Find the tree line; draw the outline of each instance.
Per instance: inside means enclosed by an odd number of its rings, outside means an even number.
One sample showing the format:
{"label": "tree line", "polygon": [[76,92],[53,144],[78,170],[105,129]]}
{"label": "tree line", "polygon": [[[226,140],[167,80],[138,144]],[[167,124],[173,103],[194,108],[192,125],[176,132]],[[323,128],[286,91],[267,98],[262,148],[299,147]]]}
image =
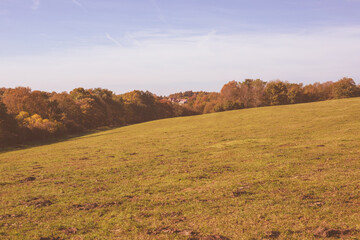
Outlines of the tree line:
{"label": "tree line", "polygon": [[192,115],[196,113],[185,107],[171,102],[163,97],[159,97],[149,92],[139,91],[134,91],[119,95],[114,94],[112,91],[100,88],[92,89],[76,88],[69,93],[65,92],[62,93],[38,91],[33,91],[27,87],[19,87],[15,88],[0,88],[0,146],[5,146],[37,140],[85,132],[93,129],[97,129],[103,127],[116,127],[158,119],[181,116]]}
{"label": "tree line", "polygon": [[[103,127],[116,127],[158,119],[207,113],[247,108],[276,105],[302,103],[360,96],[360,86],[356,85],[352,78],[344,78],[336,82],[315,83],[307,85],[277,81],[265,82],[259,79],[247,79],[241,82],[232,81],[224,85],[220,92],[197,92],[189,91],[172,94],[166,97],[156,95],[150,92],[137,90],[123,94],[116,94],[109,90],[100,88],[91,89],[77,88],[69,92],[58,93],[54,92],[34,91],[27,87],[5,88],[0,88],[0,147],[23,143],[35,140],[45,139],[84,132]],[[173,99],[187,99],[186,103],[181,105]]]}
{"label": "tree line", "polygon": [[352,78],[343,78],[336,82],[315,83],[306,85],[281,81],[280,80],[267,82],[257,79],[247,79],[241,82],[231,81],[223,86],[220,92],[194,92],[190,91],[171,94],[169,97],[173,99],[187,99],[186,106],[193,111],[200,113],[205,113],[218,112],[237,109],[289,104],[303,103],[343,98],[356,97],[360,97],[360,86],[356,84]]}

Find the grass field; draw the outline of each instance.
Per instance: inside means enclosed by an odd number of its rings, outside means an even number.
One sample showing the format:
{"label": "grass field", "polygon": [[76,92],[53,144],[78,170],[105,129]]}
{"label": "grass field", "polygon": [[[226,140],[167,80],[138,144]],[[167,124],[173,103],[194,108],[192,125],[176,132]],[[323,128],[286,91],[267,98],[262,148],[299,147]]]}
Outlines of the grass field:
{"label": "grass field", "polygon": [[259,108],[148,122],[70,139],[62,142],[0,153],[0,239],[225,239],[301,239],[330,238],[360,239],[360,98],[313,103]]}

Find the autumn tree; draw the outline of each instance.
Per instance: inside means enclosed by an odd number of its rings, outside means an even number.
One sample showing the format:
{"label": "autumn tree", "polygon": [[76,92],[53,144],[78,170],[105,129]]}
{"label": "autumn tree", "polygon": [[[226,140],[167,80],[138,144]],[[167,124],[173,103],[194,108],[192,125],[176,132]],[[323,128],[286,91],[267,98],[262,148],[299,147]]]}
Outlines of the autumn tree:
{"label": "autumn tree", "polygon": [[246,108],[261,106],[263,103],[264,94],[264,90],[266,85],[266,83],[259,79],[254,80],[252,79],[245,79],[245,81],[241,82],[239,82],[240,94],[240,103]]}
{"label": "autumn tree", "polygon": [[331,99],[333,98],[333,82],[329,81],[327,82],[321,83],[317,82],[313,84],[310,84],[303,87],[303,94],[304,102],[308,102],[321,101]]}
{"label": "autumn tree", "polygon": [[83,115],[80,106],[80,104],[77,104],[75,100],[68,94],[68,93],[64,92],[62,93],[58,93],[52,94],[51,99],[52,102],[56,102],[57,106],[61,113],[60,114],[60,121],[63,122],[66,127],[67,131],[70,133],[74,133],[83,131],[84,127],[82,125],[83,119]]}
{"label": "autumn tree", "polygon": [[302,84],[288,83],[287,86],[287,94],[288,102],[291,104],[300,103],[304,101],[303,87]]}
{"label": "autumn tree", "polygon": [[265,90],[266,82],[265,82],[260,79],[255,79],[257,80],[250,80],[251,82],[251,96],[252,94],[251,102],[251,106],[253,107],[257,107],[265,105],[264,100]]}
{"label": "autumn tree", "polygon": [[[326,100],[334,98],[339,98],[360,96],[360,89],[351,78],[344,78],[334,83],[332,82],[317,83],[306,85],[277,81],[265,82],[259,79],[246,79],[242,82],[232,81],[224,85],[220,92],[189,91],[172,94],[167,97],[160,97],[148,91],[134,91],[117,95],[108,89],[96,88],[92,89],[76,88],[69,93],[65,92],[61,93],[37,91],[33,91],[29,88],[21,87],[11,89],[0,88],[0,147],[8,143],[20,142],[63,135],[67,133],[74,133],[106,126],[113,127],[163,118],[199,114],[270,105],[289,104]],[[187,99],[187,104],[179,103],[178,99]]]}
{"label": "autumn tree", "polygon": [[155,96],[151,93],[147,91],[146,92],[137,90],[134,90],[134,91],[127,93],[121,95],[124,101],[127,114],[128,114],[127,121],[132,123],[133,122],[138,123],[136,122],[141,122],[155,119],[156,118],[155,113]]}
{"label": "autumn tree", "polygon": [[48,93],[41,91],[33,91],[29,88],[22,87],[18,87],[13,89],[7,89],[4,93],[2,99],[7,108],[9,113],[16,115],[20,113],[21,111],[25,111],[31,114],[38,114],[43,117],[47,118],[54,119],[58,118],[59,111],[58,111],[56,103],[50,101]]}
{"label": "autumn tree", "polygon": [[27,128],[30,132],[31,134],[30,139],[42,139],[47,138],[53,136],[59,136],[64,134],[65,130],[64,126],[62,123],[55,120],[43,119],[39,114],[35,114],[31,115],[25,111],[21,111],[16,117],[16,119],[23,128]]}
{"label": "autumn tree", "polygon": [[345,77],[334,83],[332,89],[334,98],[346,98],[360,96],[360,92],[353,79],[351,78],[347,78]]}
{"label": "autumn tree", "polygon": [[70,95],[75,102],[80,108],[82,116],[81,121],[81,125],[86,129],[93,129],[98,127],[105,126],[109,125],[109,120],[107,117],[106,108],[101,100],[99,90],[95,91],[95,94],[92,94],[92,89],[85,90],[84,88],[76,88],[70,92]]}
{"label": "autumn tree", "polygon": [[221,90],[220,93],[221,96],[224,101],[235,102],[240,100],[240,84],[237,82],[233,80],[224,85]]}
{"label": "autumn tree", "polygon": [[27,104],[29,100],[31,93],[31,89],[27,87],[16,87],[18,88],[11,89],[7,89],[3,94],[2,100],[4,104],[5,104],[7,109],[10,114],[14,114],[16,115],[22,111],[26,109],[27,111]]}

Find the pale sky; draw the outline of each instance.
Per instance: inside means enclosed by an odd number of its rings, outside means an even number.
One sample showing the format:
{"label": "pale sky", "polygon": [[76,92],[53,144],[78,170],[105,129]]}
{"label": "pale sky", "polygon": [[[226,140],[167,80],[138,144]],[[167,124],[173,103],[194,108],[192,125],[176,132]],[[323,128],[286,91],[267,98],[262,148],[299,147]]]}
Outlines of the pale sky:
{"label": "pale sky", "polygon": [[360,80],[360,0],[185,0],[8,0],[0,0],[0,71],[1,87],[28,86],[35,90],[58,91],[68,91],[77,87],[93,88],[98,87],[106,88],[121,93],[137,89],[150,91],[160,95],[189,90],[219,91],[224,84],[232,80],[242,81],[246,78],[260,78],[266,81],[278,79],[285,81],[308,83],[330,81],[335,81],[343,77],[352,77],[358,84]]}

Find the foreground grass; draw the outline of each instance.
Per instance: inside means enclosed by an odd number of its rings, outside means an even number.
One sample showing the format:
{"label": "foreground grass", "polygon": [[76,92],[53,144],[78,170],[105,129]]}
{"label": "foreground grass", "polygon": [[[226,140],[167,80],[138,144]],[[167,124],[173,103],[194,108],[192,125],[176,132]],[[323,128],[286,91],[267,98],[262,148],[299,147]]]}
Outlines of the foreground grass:
{"label": "foreground grass", "polygon": [[63,142],[0,154],[0,239],[209,239],[216,234],[232,239],[313,239],[317,237],[338,237],[356,239],[360,238],[360,98],[305,104],[250,109],[190,117],[161,120],[125,127],[68,140]]}

